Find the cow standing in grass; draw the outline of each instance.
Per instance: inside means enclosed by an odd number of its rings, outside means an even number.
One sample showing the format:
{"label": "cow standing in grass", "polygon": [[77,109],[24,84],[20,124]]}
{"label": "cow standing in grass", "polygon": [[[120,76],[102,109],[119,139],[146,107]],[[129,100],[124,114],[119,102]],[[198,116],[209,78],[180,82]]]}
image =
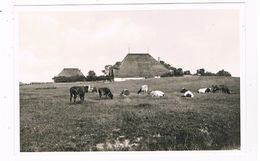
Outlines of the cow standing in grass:
{"label": "cow standing in grass", "polygon": [[74,86],[70,88],[70,103],[72,100],[72,96],[74,99],[74,104],[76,101],[77,96],[81,97],[80,98],[81,103],[84,101],[85,93],[88,92],[88,86]]}
{"label": "cow standing in grass", "polygon": [[98,90],[100,98],[103,96],[107,97],[111,97],[109,98],[113,99],[113,95],[110,89],[106,87],[102,88],[99,88]]}
{"label": "cow standing in grass", "polygon": [[142,85],[138,92],[136,93],[140,94],[141,92],[144,93],[148,93],[148,85]]}

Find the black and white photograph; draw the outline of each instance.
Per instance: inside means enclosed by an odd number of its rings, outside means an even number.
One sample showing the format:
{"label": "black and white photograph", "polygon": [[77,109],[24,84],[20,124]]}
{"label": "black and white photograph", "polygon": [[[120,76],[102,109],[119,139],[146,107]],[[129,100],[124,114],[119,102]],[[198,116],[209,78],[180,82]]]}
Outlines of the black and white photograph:
{"label": "black and white photograph", "polygon": [[85,160],[106,160],[111,161],[124,160],[128,161],[133,160],[151,161],[160,160],[210,160],[215,161],[219,160],[256,161],[259,141],[257,137],[259,131],[257,114],[257,69],[255,3],[242,0],[217,1],[167,0],[160,1],[142,0],[141,2],[129,1],[88,0],[84,2],[80,0],[74,2],[61,0],[47,1],[16,0],[0,6],[0,22],[2,27],[0,39],[3,45],[1,67],[2,78],[0,99],[1,107],[1,126],[4,130],[0,132],[1,143],[0,152],[10,160]]}
{"label": "black and white photograph", "polygon": [[119,10],[97,11],[24,11],[18,12],[17,17],[19,47],[17,53],[19,64],[20,114],[20,152],[83,151],[151,151],[204,150],[240,150],[240,23],[240,10],[210,9],[212,10]]}
{"label": "black and white photograph", "polygon": [[240,85],[241,23],[241,12],[237,9],[186,9],[178,10],[146,9],[133,10],[72,10],[66,11],[45,10],[37,11],[23,10],[17,12],[16,17],[18,43],[17,56],[18,60],[20,124],[20,152],[60,152],[83,151],[181,151],[204,150],[240,150],[241,143],[240,112]]}

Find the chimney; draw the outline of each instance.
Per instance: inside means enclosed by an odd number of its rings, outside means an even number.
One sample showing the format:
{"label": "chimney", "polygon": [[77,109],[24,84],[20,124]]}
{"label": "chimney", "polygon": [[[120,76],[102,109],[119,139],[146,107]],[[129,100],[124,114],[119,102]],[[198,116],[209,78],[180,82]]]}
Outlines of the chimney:
{"label": "chimney", "polygon": [[158,58],[158,62],[162,61],[161,60],[159,56]]}

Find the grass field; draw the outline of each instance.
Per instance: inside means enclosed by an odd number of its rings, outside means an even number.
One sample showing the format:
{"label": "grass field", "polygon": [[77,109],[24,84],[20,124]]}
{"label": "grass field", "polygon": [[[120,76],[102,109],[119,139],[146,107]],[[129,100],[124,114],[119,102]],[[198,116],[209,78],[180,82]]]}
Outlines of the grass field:
{"label": "grass field", "polygon": [[[193,76],[191,77],[178,77],[107,83],[97,82],[71,83],[60,83],[20,86],[20,146],[22,152],[51,151],[143,151],[166,150],[199,150],[240,149],[240,78],[216,77],[201,77]],[[114,95],[114,99],[99,99],[98,93],[87,93],[85,102],[81,104],[70,104],[69,99],[69,88],[74,85],[84,85],[90,84],[100,87],[109,87]],[[201,94],[195,93],[198,88],[207,87],[214,84],[223,84],[228,86],[232,90],[232,94],[217,93]],[[161,98],[153,98],[148,95],[138,95],[137,91],[142,84],[147,84],[150,89],[155,89],[165,91],[165,97]],[[180,91],[182,87],[189,89],[194,92],[195,98],[187,98],[181,97]],[[125,88],[129,89],[131,93],[129,97],[119,97],[120,91]]]}

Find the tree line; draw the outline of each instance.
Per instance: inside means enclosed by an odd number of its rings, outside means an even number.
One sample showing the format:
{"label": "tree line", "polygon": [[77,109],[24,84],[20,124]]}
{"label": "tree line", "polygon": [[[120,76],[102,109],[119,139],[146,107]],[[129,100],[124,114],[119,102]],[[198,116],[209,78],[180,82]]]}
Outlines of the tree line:
{"label": "tree line", "polygon": [[69,82],[86,81],[112,81],[113,78],[111,76],[107,75],[103,75],[97,76],[96,73],[92,70],[89,71],[87,76],[82,75],[74,76],[67,77],[63,76],[57,76],[53,78],[54,82]]}
{"label": "tree line", "polygon": [[203,68],[196,70],[196,73],[195,74],[191,74],[190,70],[185,70],[185,71],[181,68],[172,67],[171,65],[163,61],[160,61],[161,64],[169,70],[169,72],[162,75],[160,76],[163,77],[167,77],[178,76],[191,75],[208,76],[226,76],[230,77],[231,76],[230,72],[226,71],[223,69],[219,71],[216,73],[209,72],[207,71]]}

